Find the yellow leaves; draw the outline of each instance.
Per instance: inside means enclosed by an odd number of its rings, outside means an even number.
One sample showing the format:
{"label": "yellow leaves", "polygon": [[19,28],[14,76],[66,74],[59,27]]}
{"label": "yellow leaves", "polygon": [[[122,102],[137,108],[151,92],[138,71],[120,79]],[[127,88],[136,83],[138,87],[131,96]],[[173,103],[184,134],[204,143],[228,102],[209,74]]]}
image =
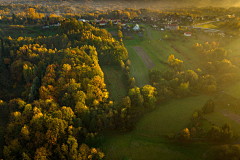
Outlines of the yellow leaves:
{"label": "yellow leaves", "polygon": [[15,112],[13,112],[14,119],[19,119],[17,118],[21,117],[21,112],[17,111]]}
{"label": "yellow leaves", "polygon": [[30,137],[28,137],[30,133],[27,125],[25,124],[23,128],[22,126],[21,133],[23,136],[26,136],[24,137],[28,139]]}

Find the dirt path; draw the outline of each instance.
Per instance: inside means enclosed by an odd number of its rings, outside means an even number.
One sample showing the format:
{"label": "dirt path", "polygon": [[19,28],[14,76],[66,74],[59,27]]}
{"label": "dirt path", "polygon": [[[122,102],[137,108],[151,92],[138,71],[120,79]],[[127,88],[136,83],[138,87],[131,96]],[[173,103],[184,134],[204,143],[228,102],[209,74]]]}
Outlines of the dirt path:
{"label": "dirt path", "polygon": [[232,113],[228,111],[222,111],[217,109],[218,113],[219,112],[230,119],[231,119],[239,124],[240,124],[240,116],[236,114]]}
{"label": "dirt path", "polygon": [[134,47],[133,47],[139,56],[143,61],[147,68],[151,69],[152,68],[156,65],[155,64],[151,58],[141,46],[136,46]]}
{"label": "dirt path", "polygon": [[152,31],[148,30],[148,36],[150,39],[151,41],[152,39],[151,32]]}

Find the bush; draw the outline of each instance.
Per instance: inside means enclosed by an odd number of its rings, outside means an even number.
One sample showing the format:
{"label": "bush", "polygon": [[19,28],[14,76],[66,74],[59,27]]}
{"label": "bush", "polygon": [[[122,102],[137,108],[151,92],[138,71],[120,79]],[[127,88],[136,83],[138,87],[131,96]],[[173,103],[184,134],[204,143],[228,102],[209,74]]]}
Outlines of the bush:
{"label": "bush", "polygon": [[215,104],[213,100],[211,99],[209,99],[205,104],[202,109],[203,109],[203,113],[207,114],[213,112],[214,112]]}
{"label": "bush", "polygon": [[133,37],[129,36],[126,36],[125,39],[127,40],[129,40]]}

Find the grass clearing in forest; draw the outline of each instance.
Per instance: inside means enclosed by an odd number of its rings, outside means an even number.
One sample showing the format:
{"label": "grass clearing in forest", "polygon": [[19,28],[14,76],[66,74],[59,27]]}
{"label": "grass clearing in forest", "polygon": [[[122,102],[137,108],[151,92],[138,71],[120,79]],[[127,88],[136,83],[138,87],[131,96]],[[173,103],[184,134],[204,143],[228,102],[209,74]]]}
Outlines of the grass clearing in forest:
{"label": "grass clearing in forest", "polygon": [[231,128],[233,131],[233,135],[237,135],[236,136],[240,134],[240,125],[236,122],[232,120],[226,116],[225,116],[221,113],[217,111],[216,110],[217,107],[216,107],[214,112],[209,114],[204,114],[204,117],[210,121],[215,125],[219,127],[222,127],[227,121],[230,124]]}
{"label": "grass clearing in forest", "polygon": [[130,69],[130,73],[131,77],[134,77],[136,84],[138,87],[142,87],[148,84],[149,84],[149,70],[146,66],[142,60],[138,55],[134,49],[135,48],[130,47],[126,47],[128,51],[129,59],[131,62]]}
{"label": "grass clearing in forest", "polygon": [[108,133],[106,142],[103,147],[106,154],[105,160],[116,159],[121,159],[124,157],[131,159],[143,160],[148,159],[154,160],[163,159],[202,159],[203,154],[212,146],[207,143],[200,142],[184,143],[169,140],[163,137],[171,133],[176,134],[189,124],[191,118],[195,110],[201,108],[209,97],[204,95],[195,97],[190,97],[183,99],[175,99],[168,103],[157,107],[153,110],[147,113],[141,118],[136,127],[132,132],[124,134],[125,133]]}
{"label": "grass clearing in forest", "polygon": [[104,74],[104,77],[105,83],[107,87],[108,93],[109,91],[109,96],[110,100],[117,101],[117,100],[120,101],[127,95],[127,80],[124,75],[120,67],[116,66],[101,66],[102,70]]}
{"label": "grass clearing in forest", "polygon": [[231,57],[240,56],[239,47],[240,42],[240,38],[239,38],[235,40],[234,40],[223,48],[227,49],[225,50],[231,49],[232,51],[231,55],[230,53],[229,55],[230,59]]}

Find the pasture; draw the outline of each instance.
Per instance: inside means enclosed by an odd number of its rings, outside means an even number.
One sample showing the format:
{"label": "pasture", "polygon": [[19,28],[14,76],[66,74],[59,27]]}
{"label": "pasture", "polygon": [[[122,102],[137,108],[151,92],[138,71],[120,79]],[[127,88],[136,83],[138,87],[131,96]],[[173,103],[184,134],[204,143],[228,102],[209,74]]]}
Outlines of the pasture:
{"label": "pasture", "polygon": [[122,72],[120,67],[112,66],[101,66],[102,70],[104,74],[105,83],[108,91],[109,92],[109,96],[110,100],[117,101],[117,100],[120,101],[126,96],[128,91],[127,90],[127,81]]}
{"label": "pasture", "polygon": [[191,117],[196,109],[200,109],[204,104],[209,97],[202,95],[203,96],[191,97],[184,99],[177,99],[173,100],[169,103],[159,106],[158,106],[153,110],[145,114],[140,120],[133,131],[129,133],[108,133],[106,137],[108,137],[103,147],[106,154],[105,159],[120,159],[124,157],[127,157],[131,159],[143,160],[147,159],[156,160],[160,158],[163,159],[202,159],[203,154],[212,146],[208,144],[200,142],[183,143],[169,140],[163,137],[169,134],[176,134],[188,125]]}
{"label": "pasture", "polygon": [[239,56],[240,55],[239,50],[239,48],[240,38],[233,40],[232,42],[225,46],[223,47],[228,50],[229,49],[233,50],[231,51],[233,52],[229,55],[230,59],[232,57]]}
{"label": "pasture", "polygon": [[136,85],[139,87],[143,87],[145,85],[149,84],[149,78],[148,73],[149,75],[149,70],[146,66],[142,60],[138,55],[134,49],[135,48],[129,47],[125,47],[127,48],[130,61],[131,61],[130,70],[131,77],[134,77],[135,79]]}
{"label": "pasture", "polygon": [[[162,159],[202,159],[204,154],[216,145],[205,142],[195,142],[185,143],[169,140],[166,137],[171,134],[177,135],[176,134],[189,125],[191,118],[196,110],[201,109],[207,100],[213,97],[208,95],[200,95],[202,96],[190,97],[183,99],[173,99],[169,103],[158,105],[155,109],[144,114],[138,122],[135,128],[132,132],[125,133],[111,132],[104,135],[109,138],[107,139],[103,146],[103,150],[106,154],[105,160],[118,159],[133,159],[142,160],[149,159],[153,160]],[[173,54],[178,59],[182,60],[185,66],[185,70],[191,69],[195,70],[198,68],[202,69],[200,63],[198,56],[191,48],[191,45],[195,43],[199,43],[203,44],[212,41],[212,39],[203,34],[197,33],[197,39],[187,37],[184,41],[181,36],[176,33],[167,31],[148,30],[144,32],[146,37],[142,41],[135,35],[135,40],[125,40],[123,41],[129,53],[129,58],[131,62],[130,71],[131,76],[135,78],[136,84],[139,88],[149,83],[149,79],[148,75],[150,70],[145,64],[134,48],[135,47],[141,46],[155,64],[153,69],[157,69],[163,72],[168,69],[167,60],[169,55]],[[221,126],[227,122],[231,125],[235,136],[236,135],[240,134],[240,129],[239,124],[221,113],[217,111],[215,112],[204,116],[214,124]],[[207,121],[203,121],[200,127],[207,131],[211,129],[211,124]],[[166,34],[171,40],[163,40]]]}

